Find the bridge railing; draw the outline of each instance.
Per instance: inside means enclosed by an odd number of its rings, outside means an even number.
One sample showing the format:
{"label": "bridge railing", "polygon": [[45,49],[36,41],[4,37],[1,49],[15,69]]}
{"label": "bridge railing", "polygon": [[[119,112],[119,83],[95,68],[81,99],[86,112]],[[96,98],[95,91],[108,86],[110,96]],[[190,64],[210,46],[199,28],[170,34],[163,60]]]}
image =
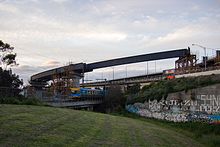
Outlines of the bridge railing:
{"label": "bridge railing", "polygon": [[81,85],[84,86],[93,86],[102,85],[102,86],[106,85],[106,86],[114,84],[127,84],[140,83],[149,82],[161,80],[163,79],[163,75],[151,76],[146,76],[148,75],[140,77],[135,77],[120,79],[107,81],[95,82],[85,83]]}
{"label": "bridge railing", "polygon": [[97,98],[99,97],[81,98],[76,99],[65,97],[66,98],[62,97],[64,98],[58,97],[52,97],[54,98],[48,97],[44,97],[44,102],[49,105],[51,106],[58,107],[70,107],[75,108],[90,107],[94,105],[101,104],[103,101],[103,97],[101,98],[102,97]]}
{"label": "bridge railing", "polygon": [[71,97],[68,95],[61,95],[51,96],[47,94],[49,93],[45,92],[44,91],[41,101],[42,101],[46,103],[71,103],[83,101],[102,101],[103,99],[103,97],[94,96],[80,97],[74,97],[76,98]]}

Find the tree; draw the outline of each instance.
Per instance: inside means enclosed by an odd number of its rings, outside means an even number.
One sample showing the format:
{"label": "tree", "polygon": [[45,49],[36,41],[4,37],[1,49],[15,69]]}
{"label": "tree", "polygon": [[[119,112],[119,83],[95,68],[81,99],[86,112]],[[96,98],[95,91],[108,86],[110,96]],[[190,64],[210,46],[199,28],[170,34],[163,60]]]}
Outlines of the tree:
{"label": "tree", "polygon": [[13,53],[14,47],[11,47],[8,43],[4,43],[1,39],[0,42],[0,91],[0,97],[2,94],[6,96],[8,95],[9,96],[13,95],[12,96],[18,95],[20,90],[19,91],[20,86],[24,85],[23,84],[23,81],[19,79],[19,76],[15,74],[12,74],[12,71],[7,69],[8,66],[17,65],[16,60],[16,55],[17,54]]}
{"label": "tree", "polygon": [[108,89],[104,99],[104,102],[102,106],[104,107],[105,111],[106,112],[110,112],[119,111],[124,108],[126,99],[125,98],[120,87],[121,86],[115,85],[111,85]]}
{"label": "tree", "polygon": [[16,61],[15,57],[16,59],[16,53],[13,53],[14,47],[11,47],[10,44],[6,43],[4,43],[1,39],[0,42],[0,66],[1,64],[6,71],[7,69],[7,67],[11,65],[11,66],[13,65],[17,65]]}
{"label": "tree", "polygon": [[0,87],[6,87],[10,88],[15,89],[19,88],[22,84],[23,86],[23,84],[22,80],[20,80],[18,75],[14,74],[12,74],[11,70],[3,70],[0,66]]}
{"label": "tree", "polygon": [[125,91],[129,94],[135,94],[139,92],[140,92],[140,87],[141,87],[139,83],[135,84],[131,86],[128,86],[127,91]]}

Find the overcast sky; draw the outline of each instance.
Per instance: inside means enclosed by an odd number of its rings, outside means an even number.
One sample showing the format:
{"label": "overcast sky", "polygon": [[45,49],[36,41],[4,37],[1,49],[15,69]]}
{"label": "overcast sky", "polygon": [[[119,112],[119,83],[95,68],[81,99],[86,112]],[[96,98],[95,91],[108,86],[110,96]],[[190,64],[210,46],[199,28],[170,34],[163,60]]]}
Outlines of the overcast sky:
{"label": "overcast sky", "polygon": [[[220,47],[220,0],[119,0],[0,0],[0,39],[10,44],[15,47],[15,51],[18,55],[17,61],[20,65],[13,70],[26,80],[33,74],[48,69],[64,65],[70,62],[76,63],[81,62],[91,63],[92,62],[115,58],[174,49],[192,47],[192,51],[201,57],[204,51],[200,48],[191,46],[192,42],[211,48]],[[145,73],[146,62],[132,65],[114,67],[115,78],[125,77],[125,70],[127,67],[127,76],[137,75]],[[105,69],[97,70],[85,76],[88,79],[105,78],[112,79],[113,68],[107,68]],[[166,68],[172,68],[174,64],[174,60],[156,61],[156,72]],[[155,62],[149,62],[149,71],[154,72]],[[211,49],[208,55],[212,55]]]}

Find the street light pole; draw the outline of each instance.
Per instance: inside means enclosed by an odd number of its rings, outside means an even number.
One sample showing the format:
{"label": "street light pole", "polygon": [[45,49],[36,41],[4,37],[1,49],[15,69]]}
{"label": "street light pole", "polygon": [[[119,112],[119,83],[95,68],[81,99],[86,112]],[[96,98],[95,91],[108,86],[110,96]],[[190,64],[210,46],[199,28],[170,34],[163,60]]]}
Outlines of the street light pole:
{"label": "street light pole", "polygon": [[206,66],[207,62],[206,59],[207,61],[206,52],[206,46],[204,49],[205,56],[205,60],[204,58],[205,62],[204,60],[205,64],[204,62],[205,66],[205,70],[206,72],[206,68],[207,64]]}

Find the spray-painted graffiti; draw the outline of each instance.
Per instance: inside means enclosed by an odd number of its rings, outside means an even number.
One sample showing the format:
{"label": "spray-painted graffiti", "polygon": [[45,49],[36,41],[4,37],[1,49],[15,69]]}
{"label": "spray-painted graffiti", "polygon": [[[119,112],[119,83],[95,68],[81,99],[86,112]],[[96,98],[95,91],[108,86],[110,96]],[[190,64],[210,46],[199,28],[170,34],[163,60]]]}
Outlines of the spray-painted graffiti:
{"label": "spray-painted graffiti", "polygon": [[220,124],[220,115],[209,115],[209,119],[211,123],[216,124]]}
{"label": "spray-painted graffiti", "polygon": [[138,115],[146,117],[160,119],[177,122],[196,121],[200,121],[212,123],[220,123],[220,95],[197,95],[195,99],[187,99],[183,100],[175,98],[167,100],[162,100],[158,102],[156,100],[150,101],[143,103],[136,103],[132,105],[127,105],[126,107],[127,111],[138,114]]}
{"label": "spray-painted graffiti", "polygon": [[126,108],[126,110],[132,113],[136,113],[140,110],[138,108],[133,105],[127,105]]}

